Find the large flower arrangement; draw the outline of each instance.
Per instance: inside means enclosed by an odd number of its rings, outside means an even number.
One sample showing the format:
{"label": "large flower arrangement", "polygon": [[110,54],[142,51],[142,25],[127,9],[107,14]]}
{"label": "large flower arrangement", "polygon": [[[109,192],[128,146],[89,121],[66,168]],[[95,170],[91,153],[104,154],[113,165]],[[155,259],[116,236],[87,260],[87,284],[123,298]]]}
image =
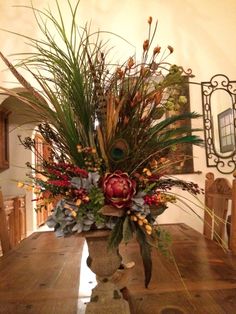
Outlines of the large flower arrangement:
{"label": "large flower arrangement", "polygon": [[[47,223],[53,227],[58,235],[65,235],[99,229],[112,229],[108,246],[117,247],[121,241],[127,242],[135,235],[140,245],[145,271],[145,283],[147,287],[151,277],[151,246],[163,248],[163,234],[156,222],[156,217],[164,212],[169,203],[174,203],[181,200],[177,193],[173,193],[172,187],[176,187],[189,193],[195,195],[201,192],[196,184],[167,176],[168,169],[176,161],[168,160],[169,153],[177,146],[187,143],[200,144],[202,140],[192,133],[199,130],[193,129],[188,124],[180,126],[177,122],[200,117],[195,113],[177,114],[166,116],[166,112],[172,112],[186,100],[181,91],[188,74],[180,66],[167,64],[166,59],[174,50],[169,45],[163,53],[160,45],[154,45],[157,24],[153,25],[152,17],[148,18],[149,36],[143,41],[142,56],[138,63],[134,57],[129,57],[125,63],[115,65],[108,62],[109,50],[100,38],[100,32],[91,34],[87,26],[79,29],[76,24],[77,4],[74,9],[70,4],[71,14],[71,26],[69,30],[65,28],[61,12],[58,5],[59,19],[57,20],[50,10],[42,11],[33,10],[39,17],[39,26],[45,37],[39,40],[28,38],[35,49],[34,53],[21,60],[17,67],[12,65],[4,55],[0,54],[2,59],[25,89],[25,93],[18,93],[1,87],[3,91],[17,98],[29,106],[36,113],[34,117],[38,124],[38,131],[50,147],[50,157],[39,165],[28,164],[31,182],[26,183],[34,187],[38,202],[40,199],[43,205],[47,202],[53,202],[54,209]],[[24,67],[38,84],[39,89],[34,88],[19,72],[18,66]],[[20,140],[24,146],[38,154],[34,140],[28,138]],[[59,42],[48,29],[48,20],[52,24],[60,38]]]}

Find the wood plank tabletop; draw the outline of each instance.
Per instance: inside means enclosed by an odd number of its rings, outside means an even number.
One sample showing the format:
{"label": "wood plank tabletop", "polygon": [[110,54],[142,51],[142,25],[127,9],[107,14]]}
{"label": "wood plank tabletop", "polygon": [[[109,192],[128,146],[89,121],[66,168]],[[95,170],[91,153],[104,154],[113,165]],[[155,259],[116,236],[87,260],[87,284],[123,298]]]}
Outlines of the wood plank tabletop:
{"label": "wood plank tabletop", "polygon": [[15,314],[31,313],[52,314],[50,313],[64,314],[77,313],[77,304],[79,284],[80,268],[80,264],[84,239],[80,237],[57,238],[53,232],[37,232],[21,242],[19,246],[0,258],[0,313]]}
{"label": "wood plank tabletop", "polygon": [[148,289],[143,288],[143,274],[142,263],[139,255],[137,254],[138,248],[136,243],[129,244],[124,250],[123,255],[134,261],[136,265],[131,271],[130,279],[127,286],[128,290],[128,295],[132,312],[136,314],[179,314],[183,313],[212,314],[236,314],[236,258],[229,253],[225,253],[215,242],[205,239],[204,236],[184,224],[171,224],[164,226],[165,230],[169,231],[172,237],[172,250],[174,258],[173,260],[167,258],[163,256],[155,250],[153,250],[153,275]]}
{"label": "wood plank tabletop", "polygon": [[[147,290],[144,286],[144,282],[142,262],[140,258],[138,244],[134,241],[126,245],[122,245],[120,250],[125,262],[135,261],[135,267],[126,271],[125,278],[127,288],[125,294],[129,301],[132,314],[179,314],[183,313],[212,314],[236,314],[236,258],[225,252],[212,241],[206,239],[198,232],[183,224],[171,224],[163,226],[170,232],[172,239],[172,249],[174,261],[161,255],[153,249],[153,277]],[[19,246],[0,258],[0,314],[72,314],[83,313],[79,305],[79,284],[80,272],[84,272],[80,265],[84,239],[80,237],[57,238],[53,232],[38,232],[21,242]]]}

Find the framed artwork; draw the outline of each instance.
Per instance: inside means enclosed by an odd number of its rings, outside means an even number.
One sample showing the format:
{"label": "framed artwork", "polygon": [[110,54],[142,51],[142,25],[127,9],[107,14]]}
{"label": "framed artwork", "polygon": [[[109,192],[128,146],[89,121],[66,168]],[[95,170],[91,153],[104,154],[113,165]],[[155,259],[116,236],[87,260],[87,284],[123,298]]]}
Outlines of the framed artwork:
{"label": "framed artwork", "polygon": [[[188,144],[181,144],[177,146],[169,153],[168,158],[168,159],[172,161],[172,165],[169,172],[171,174],[183,174],[194,173],[193,150],[192,144],[186,143]],[[172,111],[169,112],[168,116],[172,115],[176,115],[188,112],[190,112],[190,105],[189,88],[188,77],[186,77],[186,84],[183,85],[181,89],[181,95],[186,97],[186,103],[180,105],[178,110]],[[174,125],[179,127],[184,126],[189,126],[191,129],[191,119],[186,119],[188,120],[183,120],[178,122],[178,125]]]}
{"label": "framed artwork", "polygon": [[[193,173],[194,171],[193,154],[193,150],[191,142],[190,144],[180,144],[175,147],[172,147],[171,150],[164,152],[164,156],[167,161],[168,165],[165,169],[165,174],[186,174]],[[176,95],[186,96],[186,102],[179,105],[178,109],[168,111],[165,116],[160,119],[164,119],[174,115],[182,114],[190,111],[189,87],[188,76],[185,76],[186,84],[184,84],[180,87],[176,85]],[[187,126],[191,129],[191,119],[187,119],[176,122],[172,127],[173,128]],[[152,90],[152,82],[160,83],[162,76],[159,77],[151,78],[150,90]],[[167,101],[169,95],[167,90],[166,94],[163,98]],[[147,106],[147,112],[149,109]]]}

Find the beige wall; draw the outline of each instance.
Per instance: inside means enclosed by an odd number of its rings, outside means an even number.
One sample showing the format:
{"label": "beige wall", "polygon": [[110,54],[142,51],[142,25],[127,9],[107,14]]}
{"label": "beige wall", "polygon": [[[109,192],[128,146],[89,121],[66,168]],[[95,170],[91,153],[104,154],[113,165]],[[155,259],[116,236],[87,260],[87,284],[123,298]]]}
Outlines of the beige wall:
{"label": "beige wall", "polygon": [[[163,47],[170,45],[174,47],[175,52],[167,61],[183,65],[186,69],[190,67],[195,75],[194,82],[206,81],[216,73],[224,73],[232,80],[236,79],[236,69],[235,56],[236,45],[235,36],[236,24],[235,20],[236,12],[236,0],[164,0],[81,0],[80,7],[80,18],[77,23],[81,25],[86,21],[92,21],[93,29],[108,30],[121,35],[136,47],[128,46],[121,40],[112,40],[117,46],[113,53],[115,58],[120,59],[124,56],[128,56],[136,52],[138,54],[142,46],[143,41],[147,36],[147,19],[150,15],[159,21],[156,39],[156,43]],[[11,5],[22,4],[28,4],[27,0],[17,0],[13,1],[0,1],[0,27],[32,36],[37,36],[37,32],[34,27],[35,23],[30,10],[11,7]],[[171,207],[160,218],[160,222],[168,222],[183,221],[199,230],[203,229],[201,223],[194,215]],[[13,53],[26,51],[29,47],[25,46],[25,39],[0,31],[1,51],[7,55]],[[206,168],[204,149],[194,148],[195,166],[195,171],[202,171],[202,174],[185,175],[181,177],[197,182],[200,186],[204,186],[204,174],[208,171],[212,171],[219,177],[219,173],[213,168]],[[191,109],[198,112],[202,111],[200,86],[194,85],[190,88],[191,98]],[[38,0],[33,2],[37,8],[46,7],[48,3],[53,7],[54,1]],[[1,72],[0,77],[1,85],[12,79],[8,72]],[[65,5],[67,1],[58,0],[66,13]],[[194,125],[202,128],[202,122],[200,118]],[[0,70],[4,69],[4,65],[0,62]],[[70,0],[73,4],[77,1]],[[228,176],[230,180],[233,176]],[[11,174],[10,169],[7,173]]]}

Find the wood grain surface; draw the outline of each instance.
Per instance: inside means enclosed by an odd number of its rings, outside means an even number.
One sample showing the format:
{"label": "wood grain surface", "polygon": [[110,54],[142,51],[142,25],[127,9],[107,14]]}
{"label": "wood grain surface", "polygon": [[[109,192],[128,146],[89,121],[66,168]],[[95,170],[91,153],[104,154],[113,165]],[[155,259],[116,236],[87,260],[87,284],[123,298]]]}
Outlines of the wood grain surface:
{"label": "wood grain surface", "polygon": [[48,314],[54,313],[63,314],[77,313],[77,303],[79,286],[80,264],[81,256],[84,240],[80,237],[56,238],[54,232],[39,232],[22,241],[19,246],[8,253],[0,259],[0,313],[15,314],[21,313]]}
{"label": "wood grain surface", "polygon": [[153,273],[151,282],[147,290],[144,288],[142,263],[137,253],[139,248],[135,242],[127,246],[124,250],[123,255],[135,261],[136,265],[131,271],[126,293],[129,300],[131,309],[133,314],[179,314],[183,313],[212,314],[236,314],[236,257],[231,256],[231,253],[225,253],[214,241],[206,239],[196,231],[183,224],[174,224],[165,226],[172,236],[172,252],[174,257],[173,261],[161,255],[154,248],[153,253]]}
{"label": "wood grain surface", "polygon": [[[179,314],[183,313],[212,314],[236,314],[236,258],[225,252],[213,241],[206,239],[199,233],[184,224],[165,225],[165,228],[172,234],[172,250],[175,262],[161,255],[154,248],[153,253],[153,275],[149,288],[145,290],[142,262],[140,258],[138,244],[134,241],[126,245],[122,245],[120,250],[125,262],[135,261],[135,267],[124,272],[127,287],[123,291],[130,304],[131,314]],[[84,239],[80,237],[56,238],[52,232],[36,233],[24,240],[15,248],[0,258],[0,313],[19,314],[83,314],[78,305],[81,301],[78,297],[79,286],[80,266],[81,257]]]}

